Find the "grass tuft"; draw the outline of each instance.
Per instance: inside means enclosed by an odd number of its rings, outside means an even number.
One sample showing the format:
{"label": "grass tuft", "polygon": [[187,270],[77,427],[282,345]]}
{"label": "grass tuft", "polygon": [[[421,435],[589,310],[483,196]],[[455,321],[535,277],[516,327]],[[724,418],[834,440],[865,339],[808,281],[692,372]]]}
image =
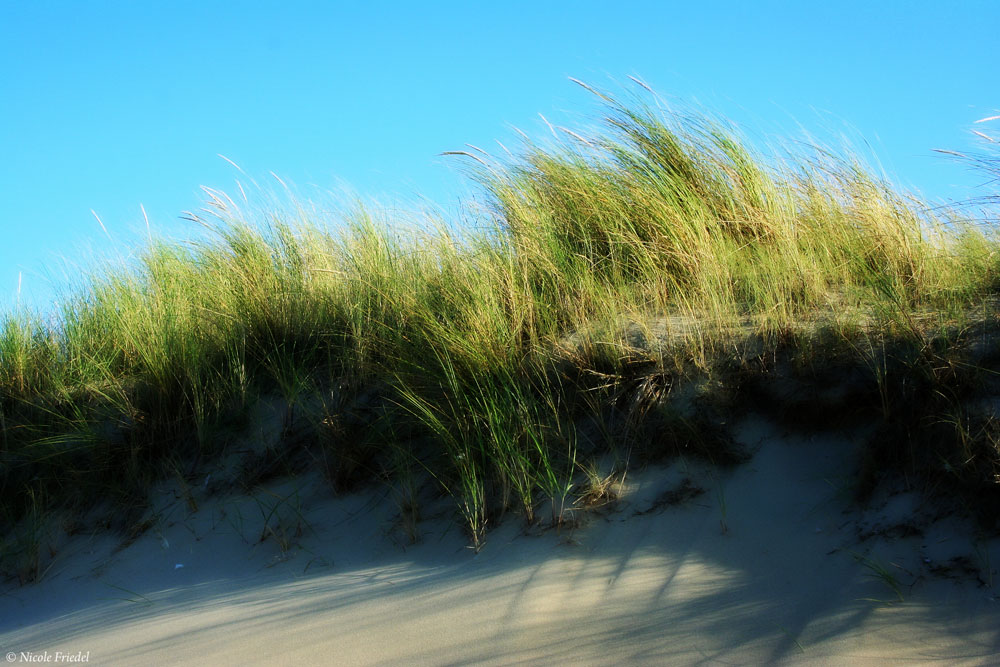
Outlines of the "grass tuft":
{"label": "grass tuft", "polygon": [[[413,540],[417,518],[413,475],[427,473],[454,502],[476,550],[485,543],[487,529],[509,511],[534,524],[545,506],[558,526],[571,508],[612,502],[616,483],[581,462],[611,459],[636,463],[689,454],[720,464],[738,463],[747,455],[734,447],[728,426],[741,411],[761,408],[762,396],[794,398],[795,412],[830,419],[875,418],[879,426],[861,461],[862,487],[871,490],[884,475],[899,474],[987,509],[1000,505],[1000,434],[995,419],[973,408],[993,391],[1000,364],[994,345],[1000,245],[989,214],[971,221],[963,211],[935,208],[875,177],[856,161],[813,146],[764,156],[728,126],[694,114],[668,114],[591,89],[605,106],[602,128],[591,133],[567,129],[554,145],[526,144],[499,160],[478,150],[453,152],[470,162],[487,204],[461,229],[435,220],[386,220],[360,206],[331,225],[297,203],[287,213],[245,211],[224,193],[208,189],[204,215],[193,216],[210,234],[192,245],[151,240],[131,266],[110,266],[81,285],[51,318],[16,310],[0,321],[0,513],[28,539],[28,548],[7,548],[3,571],[37,578],[40,566],[32,551],[38,518],[63,507],[82,514],[97,501],[110,501],[126,524],[140,512],[150,485],[168,476],[186,479],[210,462],[235,455],[231,444],[261,404],[282,405],[281,426],[265,451],[243,455],[249,485],[273,469],[291,473],[318,466],[338,493],[375,481],[396,483]],[[268,535],[285,544],[301,526],[265,516]],[[995,175],[996,152],[966,159]]]}

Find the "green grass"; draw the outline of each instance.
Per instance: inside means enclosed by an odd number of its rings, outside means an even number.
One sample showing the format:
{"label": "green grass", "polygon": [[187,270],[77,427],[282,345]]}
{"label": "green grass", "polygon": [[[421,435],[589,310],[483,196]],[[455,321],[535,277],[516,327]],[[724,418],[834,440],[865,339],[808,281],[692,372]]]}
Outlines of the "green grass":
{"label": "green grass", "polygon": [[902,586],[896,574],[888,568],[890,566],[900,569],[898,565],[890,562],[888,566],[871,558],[852,552],[850,552],[852,557],[867,570],[866,577],[880,582],[890,589],[895,597],[895,600],[885,600],[869,598],[864,599],[867,601],[890,605],[899,602],[904,602],[904,598],[902,590]]}
{"label": "green grass", "polygon": [[[510,510],[535,523],[544,505],[554,525],[588,484],[582,471],[607,454],[636,463],[685,453],[725,464],[742,460],[721,422],[749,404],[747,387],[789,361],[801,379],[818,378],[826,360],[857,373],[878,398],[878,431],[861,464],[869,488],[885,473],[929,480],[928,488],[997,504],[1000,428],[966,409],[1000,368],[1000,354],[971,352],[977,339],[991,340],[1000,245],[988,214],[970,221],[965,211],[934,208],[882,181],[855,161],[816,147],[760,156],[731,128],[698,115],[669,115],[595,91],[605,106],[603,128],[588,137],[566,129],[563,142],[544,147],[530,142],[500,160],[479,151],[465,153],[487,202],[460,228],[435,220],[384,220],[360,207],[332,226],[294,204],[280,214],[210,191],[209,214],[190,217],[212,231],[208,240],[188,245],[151,240],[134,264],[109,267],[81,285],[53,317],[18,311],[0,323],[0,514],[9,525],[28,526],[56,508],[84,514],[97,500],[118,508],[120,529],[139,520],[152,484],[168,476],[189,475],[228,454],[260,398],[278,398],[285,405],[279,450],[270,454],[287,474],[318,466],[338,492],[386,479],[405,485],[408,506],[416,502],[412,476],[421,471],[452,497],[474,548],[481,548],[490,525]],[[994,171],[998,160],[988,155],[977,166]]]}

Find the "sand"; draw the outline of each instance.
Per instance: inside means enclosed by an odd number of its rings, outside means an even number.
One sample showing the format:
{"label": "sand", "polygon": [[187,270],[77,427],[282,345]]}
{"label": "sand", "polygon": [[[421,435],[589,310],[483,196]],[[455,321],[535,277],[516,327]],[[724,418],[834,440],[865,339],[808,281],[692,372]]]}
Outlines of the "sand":
{"label": "sand", "polygon": [[[447,498],[424,508],[417,544],[409,544],[390,490],[381,488],[334,499],[319,478],[305,477],[272,485],[254,496],[195,494],[197,509],[166,486],[158,497],[158,523],[127,547],[111,535],[79,536],[62,546],[44,580],[27,586],[8,585],[0,598],[0,655],[9,654],[15,663],[75,658],[99,665],[239,664],[575,664],[1000,664],[1000,539],[977,539],[974,525],[954,515],[941,515],[913,494],[886,489],[865,508],[852,506],[847,490],[853,468],[853,443],[847,436],[789,434],[760,418],[749,418],[737,431],[755,453],[750,462],[726,472],[686,459],[628,474],[618,503],[590,512],[574,511],[571,523],[558,529],[526,528],[515,515],[493,527],[478,555],[471,550]],[[265,521],[275,529],[259,542]]]}

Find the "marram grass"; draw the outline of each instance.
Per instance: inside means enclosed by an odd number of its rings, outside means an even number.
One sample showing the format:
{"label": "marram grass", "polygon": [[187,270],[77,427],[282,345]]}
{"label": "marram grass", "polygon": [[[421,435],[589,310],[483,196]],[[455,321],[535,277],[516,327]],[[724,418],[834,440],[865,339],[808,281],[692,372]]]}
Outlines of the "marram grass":
{"label": "marram grass", "polygon": [[[929,488],[992,507],[997,503],[1000,431],[990,418],[968,412],[966,399],[986,390],[1000,356],[982,351],[970,362],[972,333],[989,340],[1000,247],[993,227],[906,196],[853,162],[817,149],[769,159],[757,154],[733,131],[702,118],[665,115],[601,95],[606,105],[603,130],[588,138],[570,130],[556,147],[526,143],[518,156],[500,160],[467,152],[489,205],[471,212],[477,224],[460,230],[443,224],[383,220],[360,208],[331,228],[300,214],[256,220],[221,193],[212,197],[211,238],[193,245],[151,241],[133,267],[109,268],[84,285],[52,317],[11,312],[0,327],[0,519],[7,528],[0,556],[5,572],[31,581],[43,572],[43,539],[54,516],[93,517],[95,505],[116,517],[119,530],[141,529],[147,491],[167,475],[192,478],[233,451],[250,416],[266,400],[283,404],[282,432],[265,454],[243,461],[242,483],[250,487],[268,475],[319,467],[337,492],[379,481],[397,486],[413,517],[419,477],[453,496],[474,548],[482,545],[492,522],[509,510],[529,521],[565,521],[575,500],[593,495],[585,480],[610,480],[597,466],[684,454],[728,464],[741,459],[723,425],[751,405],[760,383],[790,367],[802,378],[827,378],[822,366],[853,369],[863,385],[842,412],[882,424],[859,466],[859,494],[893,471],[930,480]],[[915,436],[921,419],[934,419],[933,441]]]}

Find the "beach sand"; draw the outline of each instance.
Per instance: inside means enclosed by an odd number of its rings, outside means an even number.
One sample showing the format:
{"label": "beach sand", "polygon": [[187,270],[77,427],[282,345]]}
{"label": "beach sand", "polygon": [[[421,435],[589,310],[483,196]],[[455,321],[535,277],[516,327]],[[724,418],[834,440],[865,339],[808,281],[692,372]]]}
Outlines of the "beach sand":
{"label": "beach sand", "polygon": [[1000,660],[1000,539],[979,539],[971,521],[938,510],[912,493],[886,488],[863,508],[851,503],[850,484],[855,468],[854,443],[846,435],[789,433],[761,418],[750,417],[736,431],[754,455],[748,463],[726,471],[687,459],[628,473],[617,503],[592,511],[574,510],[560,528],[528,527],[514,514],[493,525],[479,554],[472,552],[448,498],[428,502],[416,527],[420,540],[410,545],[391,491],[378,488],[335,498],[320,478],[308,476],[272,484],[251,497],[237,494],[194,494],[197,506],[166,485],[157,497],[157,523],[128,546],[112,535],[77,536],[61,545],[43,581],[25,586],[8,585],[0,598],[0,655],[57,661],[57,652],[99,665],[240,664],[575,664],[997,664]]}

